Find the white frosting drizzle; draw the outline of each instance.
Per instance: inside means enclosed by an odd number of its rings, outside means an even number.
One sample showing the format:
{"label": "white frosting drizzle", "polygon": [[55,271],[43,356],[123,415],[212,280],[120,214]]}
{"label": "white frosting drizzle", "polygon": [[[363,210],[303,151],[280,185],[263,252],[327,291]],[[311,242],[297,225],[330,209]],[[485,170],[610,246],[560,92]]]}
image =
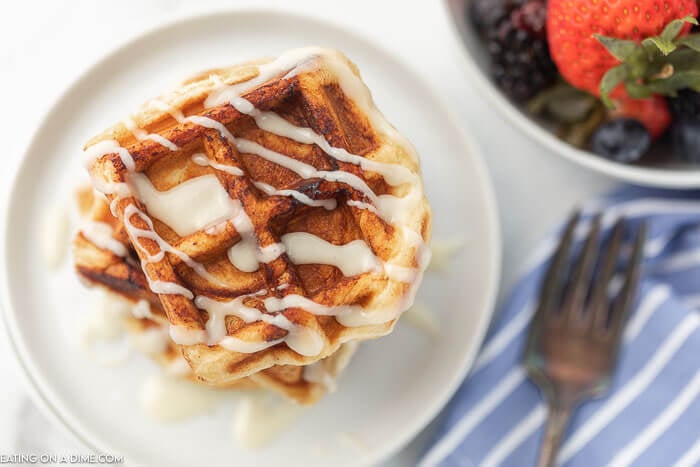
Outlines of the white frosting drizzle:
{"label": "white frosting drizzle", "polygon": [[294,421],[305,411],[302,407],[287,400],[276,397],[274,399],[267,395],[257,394],[255,395],[246,395],[239,404],[235,412],[233,427],[233,434],[235,439],[240,447],[251,450],[258,449],[269,443],[291,426]]}
{"label": "white frosting drizzle", "polygon": [[128,181],[135,189],[135,194],[145,205],[149,214],[163,222],[175,231],[179,236],[183,237],[211,226],[216,225],[236,215],[240,209],[240,205],[230,198],[227,193],[214,174],[209,174],[187,180],[166,191],[158,191],[151,183],[148,177],[141,173],[133,173],[128,175]]}
{"label": "white frosting drizzle", "polygon": [[293,264],[323,264],[335,266],[346,276],[352,276],[372,271],[385,273],[390,279],[402,282],[411,282],[415,279],[418,272],[415,268],[405,267],[387,263],[378,258],[364,240],[355,240],[343,245],[335,245],[315,235],[304,232],[296,232],[283,235],[281,239],[282,243],[275,243],[261,249],[247,239],[242,240],[229,249],[228,255],[232,264],[242,271],[253,272],[258,269],[260,263],[269,263],[286,252]]}
{"label": "white frosting drizzle", "polygon": [[165,112],[169,114],[179,123],[183,123],[185,120],[185,116],[180,110],[175,108],[170,104],[159,99],[152,99],[149,104],[154,107],[158,110]]}
{"label": "white frosting drizzle", "polygon": [[335,245],[317,236],[304,232],[296,232],[283,235],[281,239],[288,255],[293,264],[325,264],[337,267],[346,276],[353,276],[372,271],[385,273],[390,279],[400,282],[413,282],[419,272],[414,268],[401,266],[385,262],[376,256],[364,240],[355,240],[343,245]]}
{"label": "white frosting drizzle", "polygon": [[182,355],[177,355],[173,360],[169,362],[165,368],[166,373],[171,375],[178,376],[186,376],[192,373],[192,369],[186,360]]}
{"label": "white frosting drizzle", "polygon": [[191,158],[193,162],[201,166],[210,166],[215,169],[229,174],[235,176],[242,176],[244,173],[240,168],[236,167],[215,162],[208,158],[206,154],[202,153],[194,153]]}
{"label": "white frosting drizzle", "polygon": [[132,309],[132,314],[137,318],[142,319],[146,318],[151,319],[154,317],[151,311],[151,306],[149,302],[145,300],[139,300],[136,304]]}
{"label": "white frosting drizzle", "polygon": [[114,230],[111,225],[103,222],[84,220],[80,230],[87,239],[101,249],[109,250],[114,254],[121,257],[126,257],[128,254],[127,248],[124,244],[113,237]]}
{"label": "white frosting drizzle", "polygon": [[124,119],[123,123],[127,130],[131,132],[138,140],[144,140],[148,138],[148,132],[138,126],[131,116]]}
{"label": "white frosting drizzle", "polygon": [[317,236],[304,232],[296,232],[283,235],[281,239],[288,255],[293,264],[323,264],[335,266],[346,276],[352,276],[371,271],[382,270],[382,262],[374,254],[365,241],[361,240],[355,240],[343,245],[335,245]]}
{"label": "white frosting drizzle", "polygon": [[[317,207],[323,207],[328,210],[336,209],[337,203],[335,199],[317,200],[312,199],[306,195],[298,191],[285,189],[279,191],[269,184],[255,181],[254,185],[259,189],[269,196],[289,196],[306,205]],[[215,169],[235,176],[240,176],[245,175],[243,171],[237,167],[227,165],[215,162],[210,159],[203,153],[196,153],[192,155],[192,161],[201,166],[210,166]]]}
{"label": "white frosting drizzle", "polygon": [[301,308],[313,314],[323,316],[335,316],[339,323],[345,326],[351,327],[385,323],[395,318],[397,314],[396,308],[382,310],[378,309],[369,311],[358,305],[347,305],[329,306],[318,303],[304,296],[296,294],[290,294],[281,298],[275,297],[268,297],[263,301],[268,312],[274,313],[283,311],[288,308]]}
{"label": "white frosting drizzle", "polygon": [[284,78],[293,76],[303,63],[307,62],[324,49],[314,48],[298,48],[286,52],[271,62],[265,63],[258,66],[258,75],[246,81],[232,85],[226,85],[217,77],[213,76],[218,85],[218,89],[211,93],[205,101],[205,107],[211,107],[227,103],[244,93],[264,83],[270,79],[283,73],[287,73]]}
{"label": "white frosting drizzle", "polygon": [[187,298],[192,299],[194,296],[190,290],[179,284],[172,282],[151,279],[149,275],[145,273],[149,286],[150,290],[154,293],[158,294],[171,295],[181,295]]}
{"label": "white frosting drizzle", "polygon": [[128,117],[123,122],[126,128],[139,140],[143,140],[148,139],[152,140],[173,151],[178,151],[179,147],[169,140],[162,136],[158,134],[154,133],[149,133],[142,129],[138,127],[132,118]]}
{"label": "white frosting drizzle", "polygon": [[314,178],[318,178],[333,182],[339,182],[344,183],[361,192],[370,199],[373,203],[377,201],[377,196],[366,183],[363,179],[351,173],[342,171],[321,171],[310,165],[298,160],[266,148],[255,142],[238,137],[235,141],[236,148],[241,152],[249,154],[254,154],[267,160],[290,170],[305,179]]}
{"label": "white frosting drizzle", "polygon": [[262,312],[254,308],[244,305],[243,301],[248,298],[264,295],[267,291],[263,290],[257,292],[240,296],[227,302],[214,300],[204,296],[200,296],[195,299],[195,305],[200,308],[206,310],[209,314],[209,318],[206,324],[206,328],[209,342],[218,342],[226,336],[225,317],[229,315],[235,316],[247,322],[255,322]]}
{"label": "white frosting drizzle", "polygon": [[222,397],[223,393],[214,389],[165,374],[156,374],[147,380],[141,391],[140,402],[147,415],[160,422],[171,422],[190,418],[211,411]]}
{"label": "white frosting drizzle", "polygon": [[189,121],[203,127],[216,130],[223,136],[229,140],[234,142],[235,138],[223,124],[216,120],[207,117],[201,116],[190,116],[184,120]]}
{"label": "white frosting drizzle", "polygon": [[220,234],[225,231],[226,228],[228,224],[228,220],[225,222],[223,222],[213,226],[209,227],[204,230],[206,234],[211,235],[216,235]]}
{"label": "white frosting drizzle", "polygon": [[[147,257],[146,262],[142,261],[142,266],[145,272],[145,262],[151,263],[161,261],[164,257],[166,252],[173,254],[179,258],[189,267],[202,277],[211,282],[220,285],[224,285],[217,277],[209,273],[203,265],[195,261],[185,253],[175,248],[158,235],[154,228],[151,219],[133,204],[129,204],[124,211],[124,223],[125,227],[140,248]],[[185,295],[192,299],[192,294],[190,291],[178,284],[169,282],[151,281],[148,274],[146,273],[151,289],[156,293],[175,293]],[[158,245],[159,249],[158,253],[152,254],[141,246],[138,239],[145,238],[152,240]],[[147,225],[149,229],[142,229],[135,227],[131,221],[133,215],[140,217]],[[162,289],[173,290],[170,292],[157,292],[153,287],[155,286]]]}
{"label": "white frosting drizzle", "polygon": [[279,243],[275,243],[262,248],[257,245],[257,240],[251,235],[247,235],[230,248],[228,252],[228,257],[231,263],[238,269],[244,272],[253,272],[259,270],[259,263],[268,263],[279,257],[285,250],[284,244]]}
{"label": "white frosting drizzle", "polygon": [[260,262],[270,262],[281,254],[280,246],[276,244],[269,245],[265,247],[260,247],[252,222],[242,206],[239,200],[234,200],[238,209],[236,215],[231,218],[230,221],[240,236],[239,242],[230,248],[228,252],[228,257],[232,264],[242,271],[247,272],[253,272],[257,270]]}
{"label": "white frosting drizzle", "polygon": [[86,353],[100,365],[110,367],[123,363],[129,355],[130,351],[129,343],[124,334],[124,318],[130,311],[131,304],[123,298],[101,290],[99,303],[88,312],[81,331],[81,344]]}
{"label": "white frosting drizzle", "polygon": [[254,182],[254,185],[263,192],[269,196],[290,196],[292,197],[301,203],[309,206],[318,207],[322,207],[327,210],[334,210],[337,206],[337,201],[334,199],[329,199],[315,200],[300,192],[299,191],[286,189],[279,190],[268,184],[261,182]]}
{"label": "white frosting drizzle", "polygon": [[325,153],[338,160],[360,166],[367,171],[372,171],[380,174],[388,184],[394,186],[406,183],[419,183],[419,177],[404,166],[396,164],[385,163],[349,153],[346,149],[331,146],[323,136],[308,128],[298,127],[273,112],[261,111],[252,107],[251,103],[240,96],[230,102],[237,110],[254,118],[259,128],[304,144],[314,144],[321,148]]}
{"label": "white frosting drizzle", "polygon": [[383,263],[385,275],[391,280],[399,282],[408,283],[412,283],[416,281],[419,276],[421,272],[415,268],[402,266],[394,264],[387,263]]}
{"label": "white frosting drizzle", "polygon": [[167,350],[170,341],[166,327],[156,326],[158,327],[150,327],[140,332],[136,333],[130,335],[130,342],[133,347],[140,352],[146,355],[157,355],[161,354]]}
{"label": "white frosting drizzle", "polygon": [[235,316],[248,323],[262,321],[288,331],[288,335],[283,339],[291,349],[302,355],[309,356],[317,355],[323,349],[324,341],[319,334],[305,327],[296,325],[290,321],[282,313],[270,314],[264,313],[255,308],[244,305],[243,301],[247,298],[267,294],[265,289],[252,294],[241,296],[227,302],[214,300],[204,296],[198,296],[195,300],[196,306],[207,311],[210,315],[206,325],[209,345],[219,344],[230,350],[241,352],[245,349],[254,348],[261,350],[282,341],[271,341],[276,343],[258,342],[253,343],[232,337],[226,336],[225,317],[231,315]]}
{"label": "white frosting drizzle", "polygon": [[[111,186],[107,186],[103,185],[99,188],[96,189],[106,195],[109,194],[114,194],[116,195],[110,203],[110,211],[114,217],[118,217],[117,206],[122,197],[130,196],[130,189],[126,183],[112,183]],[[117,187],[114,191],[110,189]],[[93,183],[95,181],[93,178]],[[99,185],[95,185],[96,187]]]}
{"label": "white frosting drizzle", "polygon": [[432,252],[429,246],[425,243],[421,234],[404,225],[400,227],[405,241],[415,249],[415,256],[418,266],[418,270],[422,273],[427,267],[431,260]]}
{"label": "white frosting drizzle", "polygon": [[184,326],[170,324],[169,333],[171,338],[175,343],[183,345],[193,345],[207,341],[207,334],[205,330],[194,329]]}
{"label": "white frosting drizzle", "polygon": [[348,206],[355,207],[359,209],[364,209],[369,211],[377,215],[381,215],[380,214],[376,207],[369,203],[364,202],[355,200],[348,200],[347,203]]}
{"label": "white frosting drizzle", "polygon": [[89,147],[84,151],[87,165],[91,164],[96,160],[108,154],[114,153],[118,154],[127,171],[133,171],[135,168],[135,164],[133,158],[127,149],[123,148],[116,140],[103,140]]}
{"label": "white frosting drizzle", "polygon": [[261,341],[255,342],[247,341],[231,336],[227,336],[217,343],[218,345],[230,351],[244,353],[255,353],[261,351],[278,344],[282,343],[286,339],[280,339],[269,341]]}

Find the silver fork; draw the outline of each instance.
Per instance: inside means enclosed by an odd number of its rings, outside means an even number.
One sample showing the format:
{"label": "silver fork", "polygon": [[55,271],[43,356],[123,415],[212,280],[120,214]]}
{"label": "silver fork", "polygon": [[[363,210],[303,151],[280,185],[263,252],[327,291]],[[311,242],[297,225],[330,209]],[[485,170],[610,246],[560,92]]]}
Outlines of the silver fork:
{"label": "silver fork", "polygon": [[[531,323],[524,355],[524,364],[530,378],[539,386],[548,405],[549,415],[538,467],[554,466],[562,438],[573,410],[582,401],[603,395],[609,387],[622,337],[622,331],[636,292],[646,233],[646,225],[642,224],[637,233],[629,262],[623,274],[623,284],[614,298],[608,295],[620,252],[625,220],[620,218],[613,229],[608,247],[599,254],[600,246],[601,216],[597,215],[592,221],[590,230],[580,253],[571,269],[570,281],[566,278],[569,267],[573,238],[581,215],[577,211],[569,221],[542,285],[538,307]],[[598,274],[593,278],[597,256],[600,256]]]}

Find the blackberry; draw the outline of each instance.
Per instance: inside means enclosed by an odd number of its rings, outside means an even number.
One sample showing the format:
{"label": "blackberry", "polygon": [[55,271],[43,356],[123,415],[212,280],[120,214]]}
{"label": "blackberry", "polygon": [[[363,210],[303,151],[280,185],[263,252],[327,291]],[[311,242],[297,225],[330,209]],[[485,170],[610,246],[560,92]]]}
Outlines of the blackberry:
{"label": "blackberry", "polygon": [[483,40],[487,39],[489,31],[496,27],[498,23],[502,21],[504,17],[509,17],[511,12],[525,2],[521,0],[473,0],[469,2],[469,17],[476,30]]}
{"label": "blackberry", "polygon": [[670,111],[671,111],[674,120],[689,120],[700,121],[700,94],[690,89],[684,89],[679,91],[677,97],[668,99]]}
{"label": "blackberry", "polygon": [[519,102],[526,101],[554,83],[557,77],[557,69],[550,56],[546,36],[546,0],[474,0],[471,4],[471,18],[477,30],[485,41],[491,60],[491,73],[498,86],[510,97]]}
{"label": "blackberry", "polygon": [[673,123],[671,129],[671,137],[674,154],[677,158],[686,162],[696,163],[700,163],[700,93],[694,91],[689,89],[685,89],[678,92],[678,95],[674,98],[669,98],[669,107],[673,117]]}
{"label": "blackberry", "polygon": [[682,120],[675,122],[671,130],[674,152],[677,157],[686,162],[695,163],[700,163],[700,120]]}

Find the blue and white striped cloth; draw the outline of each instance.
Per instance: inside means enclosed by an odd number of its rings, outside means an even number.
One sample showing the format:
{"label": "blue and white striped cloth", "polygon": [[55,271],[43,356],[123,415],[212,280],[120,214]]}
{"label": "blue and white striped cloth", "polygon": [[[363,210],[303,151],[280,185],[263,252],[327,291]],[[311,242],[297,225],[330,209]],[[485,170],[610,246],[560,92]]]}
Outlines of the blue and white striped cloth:
{"label": "blue and white striped cloth", "polygon": [[[623,466],[676,467],[700,466],[700,267],[700,192],[675,193],[631,188],[586,206],[583,218],[589,220],[594,211],[604,212],[603,225],[608,231],[620,214],[634,222],[647,220],[649,229],[642,280],[634,310],[626,327],[619,365],[611,390],[606,397],[586,403],[575,413],[560,452],[559,464],[573,467]],[[526,331],[537,297],[539,284],[558,239],[558,233],[547,239],[528,264],[524,277],[515,288],[490,331],[471,373],[447,407],[444,422],[422,461],[422,466],[505,466],[524,467],[535,466],[547,416],[546,407],[537,388],[526,376],[520,362]],[[586,233],[586,221],[577,232],[579,244]]]}

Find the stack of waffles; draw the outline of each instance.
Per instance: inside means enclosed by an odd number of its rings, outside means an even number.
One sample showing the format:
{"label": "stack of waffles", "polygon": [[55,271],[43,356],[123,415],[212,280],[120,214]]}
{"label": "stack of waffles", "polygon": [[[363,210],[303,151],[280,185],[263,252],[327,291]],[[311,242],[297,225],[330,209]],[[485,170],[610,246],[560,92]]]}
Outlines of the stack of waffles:
{"label": "stack of waffles", "polygon": [[84,152],[93,187],[78,197],[85,223],[73,241],[77,273],[89,284],[103,287],[138,304],[126,327],[135,335],[156,330],[168,336],[167,345],[153,356],[164,367],[180,366],[182,374],[200,383],[220,387],[263,387],[307,405],[318,401],[347,363],[358,341],[388,335],[403,311],[410,307],[431,253],[426,246],[431,230],[431,210],[424,195],[418,159],[412,147],[380,114],[356,67],[338,51],[306,47],[288,52],[273,60],[262,60],[202,73],[183,83],[180,87],[144,104],[136,113],[89,141]]}

